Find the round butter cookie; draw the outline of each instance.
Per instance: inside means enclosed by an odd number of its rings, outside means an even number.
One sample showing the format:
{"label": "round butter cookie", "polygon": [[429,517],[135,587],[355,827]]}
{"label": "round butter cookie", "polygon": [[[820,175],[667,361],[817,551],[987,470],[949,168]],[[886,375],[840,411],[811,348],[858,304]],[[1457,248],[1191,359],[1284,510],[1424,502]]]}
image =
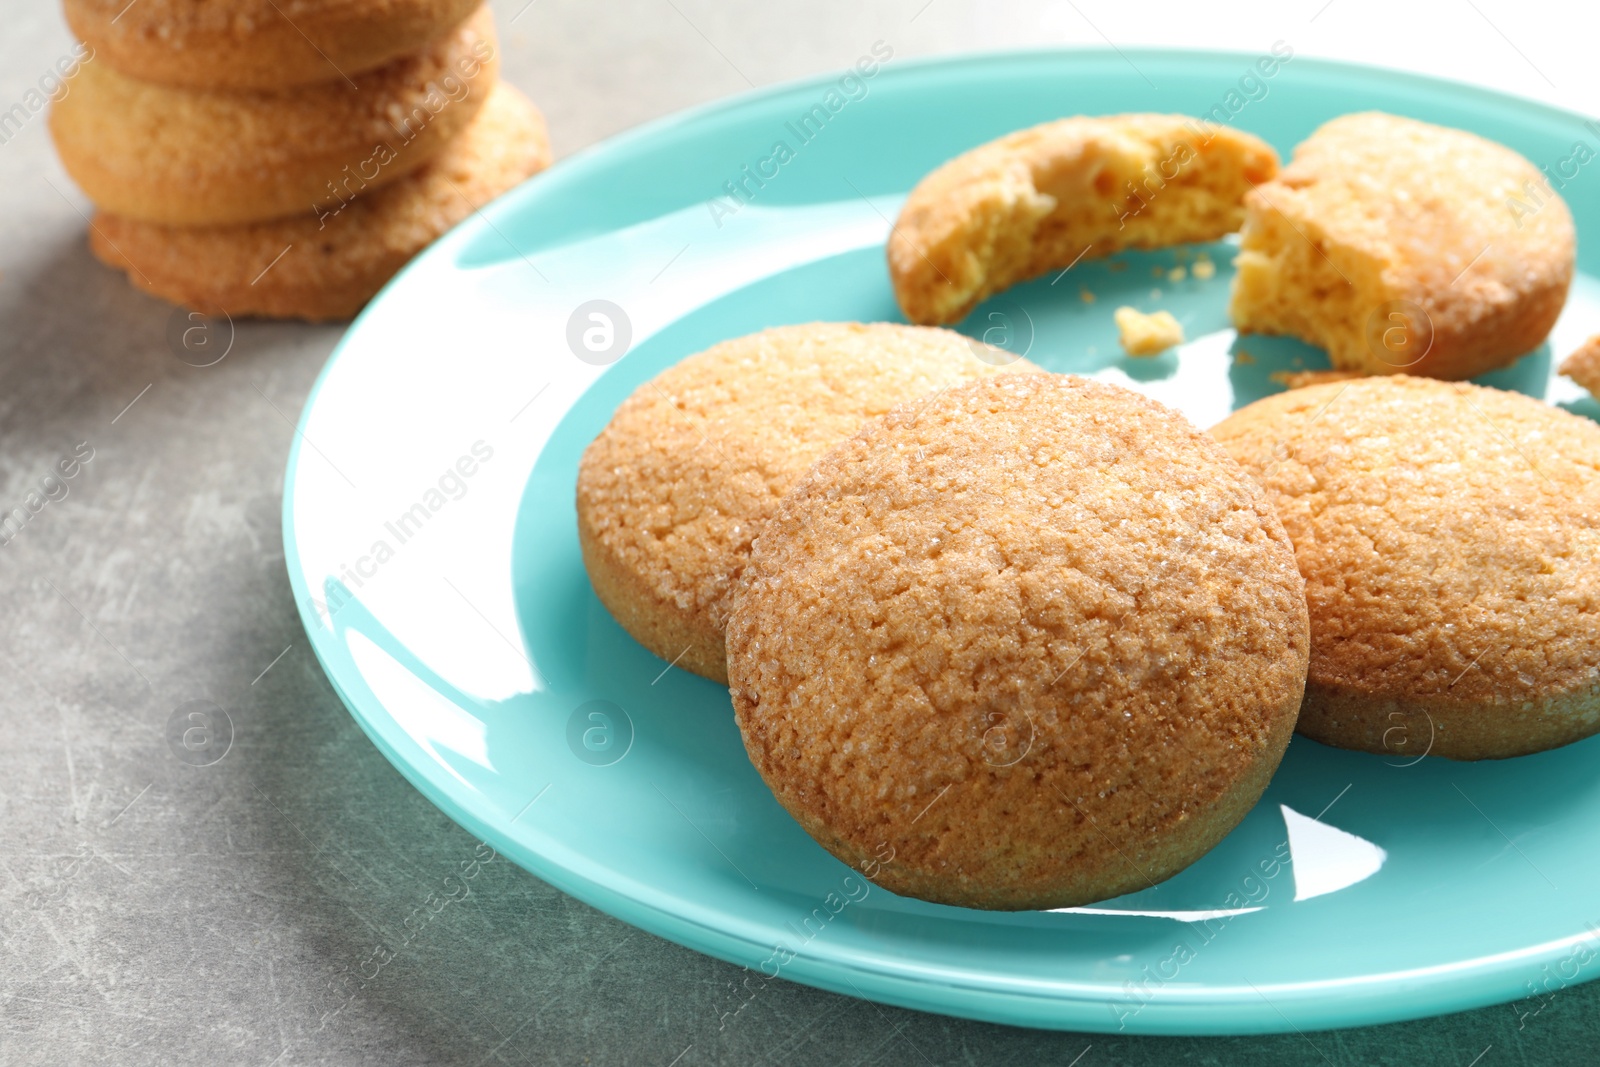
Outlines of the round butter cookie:
{"label": "round butter cookie", "polygon": [[1309,678],[1298,729],[1323,743],[1411,760],[1426,754],[1464,760],[1515,756],[1563,745],[1600,729],[1600,425],[1517,393],[1400,375],[1310,386],[1263,399],[1237,411],[1211,432],[1267,489],[1293,542],[1306,583],[1312,638]]}
{"label": "round butter cookie", "polygon": [[1067,118],[1016,132],[966,152],[929,173],[910,193],[889,238],[887,256],[897,301],[910,321],[928,324],[956,322],[989,295],[1033,277],[1128,248],[1151,248],[1186,242],[1213,240],[1240,229],[1245,191],[1277,173],[1278,157],[1269,145],[1248,133],[1181,115],[1129,114]]}
{"label": "round butter cookie", "polygon": [[687,359],[640,387],[622,405],[582,458],[577,486],[578,530],[583,559],[597,595],[624,628],[658,657],[725,684],[724,629],[729,593],[744,566],[752,541],[784,492],[826,451],[898,404],[1001,371],[1036,370],[1032,365],[948,331],[886,324],[816,323],[781,327],[724,342]]}
{"label": "round butter cookie", "polygon": [[1562,310],[1575,267],[1575,231],[1570,210],[1534,165],[1508,148],[1466,132],[1372,111],[1342,116],[1323,125],[1297,148],[1282,174],[1249,193],[1230,311],[1239,331],[1291,335],[1326,349],[1335,368],[1374,374],[1405,374],[1464,380],[1507,364],[1541,344]]}
{"label": "round butter cookie", "polygon": [[350,318],[413,256],[476,209],[549,164],[549,150],[542,115],[521,93],[501,82],[490,91],[488,101],[466,130],[419,170],[322,218],[311,216],[218,227],[172,227],[99,213],[90,231],[91,249],[104,263],[125,270],[136,286],[174,303],[215,313],[324,320]]}
{"label": "round butter cookie", "polygon": [[1289,541],[1262,492],[1213,440],[1175,412],[1130,391],[1072,376],[1004,376],[949,390],[933,404],[909,404],[874,422],[819,461],[784,499],[758,537],[728,623],[728,665],[735,713],[750,758],[784,807],[830,852],[893,892],[949,904],[1009,910],[1073,907],[1148,887],[1191,864],[1224,837],[1256,803],[1286,749],[1302,695],[1309,646],[1303,586]]}
{"label": "round butter cookie", "polygon": [[211,0],[205,3],[178,0],[64,0],[65,14],[72,31],[94,49],[95,59],[130,77],[152,83],[195,89],[279,89],[354,76],[422,48],[468,16],[482,0]]}
{"label": "round butter cookie", "polygon": [[498,63],[492,16],[486,7],[421,51],[354,78],[355,86],[341,80],[276,92],[190,91],[143,83],[93,61],[82,66],[70,93],[54,104],[50,115],[51,132],[65,169],[99,209],[129,218],[175,225],[208,225],[255,221],[326,211],[404,177],[434,155],[472,121],[496,79]]}

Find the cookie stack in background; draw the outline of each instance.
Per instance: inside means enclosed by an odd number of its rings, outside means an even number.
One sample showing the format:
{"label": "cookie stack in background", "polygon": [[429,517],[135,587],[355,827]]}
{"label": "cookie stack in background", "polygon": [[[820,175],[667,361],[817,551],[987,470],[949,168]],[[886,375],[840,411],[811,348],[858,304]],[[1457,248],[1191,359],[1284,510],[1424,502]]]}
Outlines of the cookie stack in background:
{"label": "cookie stack in background", "polygon": [[65,168],[98,208],[90,229],[90,246],[103,263],[125,270],[136,287],[178,304],[214,312],[323,320],[351,317],[416,253],[486,202],[548,165],[549,147],[542,115],[519,91],[498,82],[499,60],[492,15],[478,0],[239,0],[201,5],[179,0],[66,0],[68,24],[94,51],[71,92],[53,106],[49,127]]}

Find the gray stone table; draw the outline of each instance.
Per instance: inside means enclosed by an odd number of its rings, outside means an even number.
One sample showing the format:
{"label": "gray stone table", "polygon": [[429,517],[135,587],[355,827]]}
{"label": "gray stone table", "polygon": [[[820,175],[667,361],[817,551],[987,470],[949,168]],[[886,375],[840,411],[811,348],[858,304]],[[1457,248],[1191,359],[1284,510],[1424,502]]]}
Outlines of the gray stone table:
{"label": "gray stone table", "polygon": [[[447,908],[348,1003],[339,978],[400,939],[402,924],[476,844],[399,777],[353,723],[314,661],[288,592],[280,531],[282,477],[294,421],[341,328],[241,322],[234,350],[218,365],[199,369],[177,360],[165,340],[170,310],[93,261],[84,242],[86,203],[55,161],[41,112],[0,142],[0,512],[50,491],[47,502],[0,554],[0,1064],[697,1064],[1256,1063],[1579,1063],[1600,1034],[1600,984],[1566,990],[1522,1026],[1510,1007],[1370,1030],[1244,1039],[1148,1039],[1034,1032],[918,1014],[777,982],[723,1028],[718,1019],[742,972],[601,915],[502,860],[486,865],[467,899]],[[1420,37],[1365,35],[1361,0],[1255,7],[1243,13],[1102,3],[796,2],[737,4],[712,0],[498,0],[506,75],[546,109],[558,155],[686,105],[850,63],[878,37],[902,55],[1042,41],[1206,43],[1256,51],[1282,36],[1324,51],[1371,49],[1401,63]],[[1485,3],[1449,15],[1517,88],[1546,93],[1588,69],[1546,24]],[[72,41],[50,0],[0,0],[0,111],[22,101]],[[228,708],[237,733],[227,757],[205,768],[179,762],[164,735],[173,711],[196,699]],[[45,483],[63,459],[75,476]],[[1439,54],[1471,71],[1473,55]]]}

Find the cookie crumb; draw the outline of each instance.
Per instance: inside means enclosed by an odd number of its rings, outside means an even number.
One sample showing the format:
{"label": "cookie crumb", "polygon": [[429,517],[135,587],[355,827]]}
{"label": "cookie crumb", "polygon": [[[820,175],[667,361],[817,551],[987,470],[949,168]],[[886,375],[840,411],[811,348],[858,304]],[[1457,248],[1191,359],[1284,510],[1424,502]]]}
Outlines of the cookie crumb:
{"label": "cookie crumb", "polygon": [[1186,279],[1188,275],[1187,269],[1183,266],[1179,265],[1167,272],[1167,279],[1171,282],[1177,283]]}
{"label": "cookie crumb", "polygon": [[1080,287],[1080,291],[1079,295],[1081,300],[1086,304],[1093,304],[1096,298],[1094,294],[1086,287]]}
{"label": "cookie crumb", "polygon": [[1120,343],[1128,355],[1136,357],[1154,356],[1184,342],[1182,325],[1168,312],[1163,310],[1147,315],[1129,305],[1117,308],[1114,316],[1119,332]]}
{"label": "cookie crumb", "polygon": [[1239,349],[1234,353],[1235,362],[1241,365],[1254,365],[1256,361],[1255,357],[1248,351],[1243,349]]}
{"label": "cookie crumb", "polygon": [[1216,270],[1215,263],[1202,253],[1197,258],[1192,267],[1192,275],[1199,280],[1209,280],[1215,276]]}

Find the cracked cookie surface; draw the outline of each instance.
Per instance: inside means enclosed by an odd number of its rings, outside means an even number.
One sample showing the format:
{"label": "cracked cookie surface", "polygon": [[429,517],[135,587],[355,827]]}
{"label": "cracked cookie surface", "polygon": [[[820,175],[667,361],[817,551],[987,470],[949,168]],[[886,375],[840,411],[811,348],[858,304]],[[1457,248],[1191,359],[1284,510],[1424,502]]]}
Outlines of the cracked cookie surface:
{"label": "cracked cookie surface", "polygon": [[726,682],[724,631],[728,598],[761,525],[810,464],[873,418],[906,401],[991,374],[1037,370],[1029,363],[950,331],[888,324],[816,323],[776,328],[724,342],[681,362],[635,390],[585,452],[580,466],[577,503],[580,546],[595,592],[624,629],[661,658],[719,682]]}
{"label": "cracked cookie surface", "polygon": [[1294,544],[1306,585],[1312,630],[1311,663],[1299,731],[1325,743],[1408,759],[1427,754],[1459,759],[1501,758],[1573,742],[1600,728],[1600,425],[1522,395],[1468,384],[1397,376],[1315,385],[1272,396],[1240,409],[1211,431],[1267,489]]}
{"label": "cracked cookie surface", "polygon": [[1131,391],[1074,377],[1040,374],[997,378],[949,390],[930,405],[905,404],[831,452],[788,494],[760,536],[734,604],[727,642],[733,702],[747,751],[778,799],[823,846],[891,891],[951,904],[1000,909],[1071,907],[1146,887],[1191,864],[1231,830],[1260,796],[1291,736],[1305,677],[1308,638],[1303,586],[1288,539],[1264,494],[1214,441],[1175,412]]}

